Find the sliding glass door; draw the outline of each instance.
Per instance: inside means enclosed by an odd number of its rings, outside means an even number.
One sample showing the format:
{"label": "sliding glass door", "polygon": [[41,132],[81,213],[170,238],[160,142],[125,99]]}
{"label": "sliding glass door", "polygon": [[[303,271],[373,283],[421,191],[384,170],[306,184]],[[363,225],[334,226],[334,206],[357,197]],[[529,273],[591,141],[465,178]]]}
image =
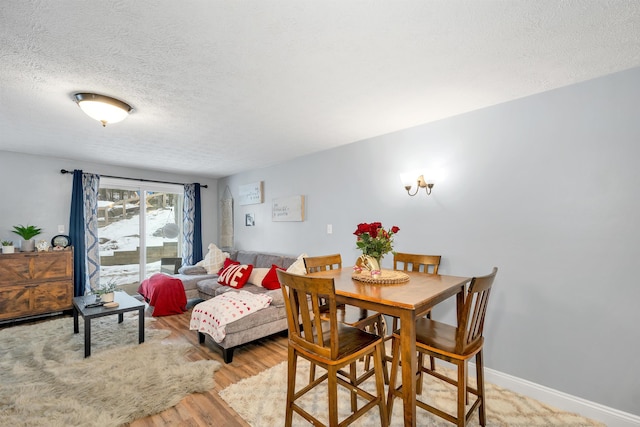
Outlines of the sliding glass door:
{"label": "sliding glass door", "polygon": [[98,207],[98,233],[100,245],[100,284],[113,282],[130,294],[135,294],[141,281],[152,274],[160,271],[161,258],[181,257],[182,236],[183,188],[178,185],[147,183],[107,178],[101,178],[100,185]]}

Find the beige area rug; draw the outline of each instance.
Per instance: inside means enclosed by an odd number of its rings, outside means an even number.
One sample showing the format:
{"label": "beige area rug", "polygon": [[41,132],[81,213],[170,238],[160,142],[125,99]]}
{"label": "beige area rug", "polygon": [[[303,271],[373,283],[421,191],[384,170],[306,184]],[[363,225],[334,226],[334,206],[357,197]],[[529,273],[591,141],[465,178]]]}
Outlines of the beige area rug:
{"label": "beige area rug", "polygon": [[[255,376],[232,385],[223,390],[220,395],[239,415],[253,427],[262,427],[283,425],[285,408],[284,401],[286,394],[286,361]],[[487,426],[520,426],[524,427],[545,426],[575,427],[580,426],[602,426],[604,425],[575,414],[558,411],[537,401],[491,384],[486,384],[487,414]],[[426,377],[421,398],[452,413],[455,411],[455,390],[452,386],[444,385],[431,377]],[[323,422],[327,422],[327,394],[326,387],[319,386],[304,397],[304,408]],[[454,425],[417,407],[417,426],[427,426],[450,427]],[[375,409],[370,411],[352,425],[357,426],[380,426],[379,410]],[[344,421],[350,408],[349,393],[343,388],[339,387],[339,419]],[[403,426],[402,401],[395,399],[391,426]],[[298,368],[297,389],[308,382],[308,363],[301,361]],[[311,425],[294,412],[293,426],[306,426]],[[478,426],[478,415],[475,411],[469,426]],[[375,390],[375,383],[369,379],[367,389],[371,391]],[[443,372],[447,369],[437,368]],[[317,375],[323,370],[319,368]],[[451,376],[454,370],[449,370]]]}
{"label": "beige area rug", "polygon": [[[80,334],[73,334],[73,319],[69,317],[51,320],[35,324],[6,327],[0,330],[0,427],[30,426],[98,426],[102,427],[115,426],[162,411],[173,406],[190,393],[206,391],[214,387],[213,373],[221,365],[215,361],[188,362],[184,356],[191,344],[165,344],[161,340],[169,335],[169,331],[145,328],[145,343],[138,345],[138,316],[126,313],[124,323],[118,324],[116,315],[92,320],[92,352],[89,358],[84,359],[84,339],[83,322],[80,318]],[[148,324],[154,319],[145,319]]]}

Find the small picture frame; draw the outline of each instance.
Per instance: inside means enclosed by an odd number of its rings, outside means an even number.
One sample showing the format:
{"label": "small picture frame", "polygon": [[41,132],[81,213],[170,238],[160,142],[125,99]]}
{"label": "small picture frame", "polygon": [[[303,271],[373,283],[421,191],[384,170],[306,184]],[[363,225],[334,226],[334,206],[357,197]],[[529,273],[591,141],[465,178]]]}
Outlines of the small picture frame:
{"label": "small picture frame", "polygon": [[245,216],[245,226],[255,226],[255,215],[252,213],[247,213]]}
{"label": "small picture frame", "polygon": [[243,205],[260,204],[264,201],[263,181],[261,181],[252,183],[239,186],[239,198],[238,196],[239,205]]}

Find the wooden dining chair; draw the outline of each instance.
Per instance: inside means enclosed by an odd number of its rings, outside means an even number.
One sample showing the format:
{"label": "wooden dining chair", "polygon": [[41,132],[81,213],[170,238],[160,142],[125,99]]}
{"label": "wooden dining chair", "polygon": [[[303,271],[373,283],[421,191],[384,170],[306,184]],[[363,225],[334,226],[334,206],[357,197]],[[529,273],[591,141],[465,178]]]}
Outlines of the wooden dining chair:
{"label": "wooden dining chair", "polygon": [[[413,254],[396,252],[394,255],[393,264],[394,270],[404,271],[419,272],[427,274],[438,274],[438,271],[441,260],[441,255],[431,255]],[[392,330],[395,331],[398,327],[399,320],[397,317],[393,317],[392,324]],[[425,315],[430,318],[430,311]]]}
{"label": "wooden dining chair", "polygon": [[[455,416],[417,399],[416,405],[459,426],[465,426],[474,411],[479,408],[479,422],[482,427],[486,425],[486,409],[484,387],[484,370],[482,353],[484,340],[483,333],[484,324],[490,293],[497,271],[495,267],[490,275],[471,278],[465,297],[463,308],[457,320],[457,327],[426,318],[421,318],[416,321],[416,348],[420,353],[446,361],[457,366],[457,381],[422,365],[418,365],[419,370],[457,387],[457,412]],[[399,331],[392,333],[392,350],[393,358],[387,403],[389,418],[392,412],[394,398],[398,396],[402,397],[402,385],[396,386],[400,358]],[[467,362],[475,356],[476,365],[476,388],[470,387],[468,381]],[[473,393],[476,397],[469,410],[465,412],[468,397],[467,392]]]}
{"label": "wooden dining chair", "polygon": [[[414,254],[397,252],[394,254],[393,265],[394,270],[417,272],[428,274],[437,274],[441,260],[441,255],[432,255]],[[392,317],[392,332],[398,329],[400,320],[396,317]],[[422,374],[420,374],[417,391],[419,395],[422,391]],[[432,371],[436,369],[434,357],[430,357],[430,363]],[[423,365],[424,361],[424,356],[420,353],[418,360],[419,365]],[[387,355],[385,360],[391,363],[391,356]],[[426,318],[431,318],[431,313],[430,311],[426,313]],[[392,336],[388,335],[386,340],[390,340]]]}
{"label": "wooden dining chair", "polygon": [[[338,322],[334,278],[327,278],[297,275],[278,270],[277,274],[284,296],[289,331],[288,344],[288,369],[285,426],[291,426],[294,411],[315,426],[325,426],[316,417],[304,409],[296,402],[305,394],[326,380],[328,389],[328,408],[329,426],[347,426],[377,406],[379,410],[381,426],[388,426],[387,408],[385,404],[384,379],[382,373],[382,338],[353,327]],[[356,384],[356,361],[369,355],[373,356],[375,368],[376,395],[371,394]],[[324,368],[327,372],[296,391],[296,374],[299,356],[305,359],[312,365]],[[340,422],[338,418],[338,386],[349,389],[351,397],[351,415]],[[359,410],[357,403],[358,397],[367,401]]]}
{"label": "wooden dining chair", "polygon": [[[368,311],[360,308],[343,304],[338,307],[338,321],[340,322],[383,337],[386,332],[386,326],[383,315],[379,313],[372,314]],[[305,266],[307,274],[321,271],[325,271],[342,268],[342,260],[340,254],[327,255],[304,258]],[[366,358],[364,372],[358,377],[357,382],[359,384],[374,374],[371,364],[370,358]],[[388,371],[386,361],[383,365],[383,371],[385,384],[388,384]],[[389,359],[383,346],[383,361]],[[310,373],[312,381],[316,371],[312,369]]]}
{"label": "wooden dining chair", "polygon": [[321,271],[325,271],[342,268],[342,260],[340,254],[330,254],[332,255],[327,255],[311,257],[305,257],[304,259],[305,267],[307,274]]}

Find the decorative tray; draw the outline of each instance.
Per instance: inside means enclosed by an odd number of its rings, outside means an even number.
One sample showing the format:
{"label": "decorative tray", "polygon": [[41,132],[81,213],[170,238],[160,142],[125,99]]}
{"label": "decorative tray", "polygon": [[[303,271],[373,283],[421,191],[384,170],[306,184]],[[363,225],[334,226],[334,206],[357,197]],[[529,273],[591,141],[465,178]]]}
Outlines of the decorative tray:
{"label": "decorative tray", "polygon": [[400,271],[390,270],[381,270],[381,274],[376,276],[372,276],[369,271],[365,270],[361,272],[354,272],[351,279],[367,283],[376,284],[397,284],[404,283],[409,281],[409,276],[405,273]]}

